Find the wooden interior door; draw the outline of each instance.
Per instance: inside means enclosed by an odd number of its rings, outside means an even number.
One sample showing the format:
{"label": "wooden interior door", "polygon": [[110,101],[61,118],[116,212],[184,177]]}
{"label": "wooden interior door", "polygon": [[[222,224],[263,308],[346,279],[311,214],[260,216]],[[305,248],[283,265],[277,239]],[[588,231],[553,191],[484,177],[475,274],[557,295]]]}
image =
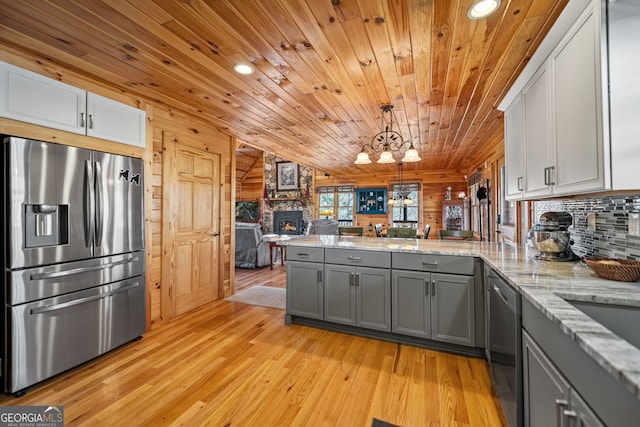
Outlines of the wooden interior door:
{"label": "wooden interior door", "polygon": [[220,295],[219,260],[223,258],[220,253],[220,212],[221,194],[220,178],[221,159],[219,154],[205,152],[180,144],[169,134],[164,134],[163,139],[164,152],[163,171],[163,254],[163,287],[167,287],[163,295],[163,314],[170,319],[214,300]]}

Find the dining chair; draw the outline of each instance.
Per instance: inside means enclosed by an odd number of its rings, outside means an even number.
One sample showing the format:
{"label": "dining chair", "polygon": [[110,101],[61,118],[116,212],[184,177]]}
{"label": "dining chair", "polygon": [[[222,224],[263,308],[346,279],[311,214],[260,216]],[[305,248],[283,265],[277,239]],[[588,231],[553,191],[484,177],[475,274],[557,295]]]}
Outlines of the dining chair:
{"label": "dining chair", "polygon": [[473,230],[439,230],[440,240],[448,240],[469,241],[473,241]]}
{"label": "dining chair", "polygon": [[431,227],[430,224],[426,224],[425,227],[423,237],[424,239],[428,239],[428,238],[430,231]]}
{"label": "dining chair", "polygon": [[338,235],[341,236],[363,236],[364,234],[364,228],[362,227],[361,227],[342,226],[338,228]]}
{"label": "dining chair", "polygon": [[388,228],[386,233],[388,238],[416,238],[417,230],[413,228],[393,227]]}

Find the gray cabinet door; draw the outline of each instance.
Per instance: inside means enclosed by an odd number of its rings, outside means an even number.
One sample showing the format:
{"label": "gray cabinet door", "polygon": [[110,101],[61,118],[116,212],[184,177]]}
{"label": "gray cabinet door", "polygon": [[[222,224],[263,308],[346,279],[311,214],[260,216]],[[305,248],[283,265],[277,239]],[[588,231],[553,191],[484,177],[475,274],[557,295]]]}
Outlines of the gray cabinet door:
{"label": "gray cabinet door", "polygon": [[327,264],[325,264],[325,278],[326,276],[324,299],[324,320],[332,322],[352,325],[355,324],[355,268],[351,266]]}
{"label": "gray cabinet door", "polygon": [[525,427],[539,427],[560,426],[563,411],[568,408],[570,385],[555,368],[547,357],[528,334],[523,329],[523,386]]}
{"label": "gray cabinet door", "polygon": [[323,319],[323,264],[293,261],[287,261],[286,286],[287,290],[286,295],[286,310],[288,315],[297,315],[310,318],[319,319]]}
{"label": "gray cabinet door", "polygon": [[430,318],[431,314],[430,297],[430,273],[417,272],[400,270],[392,270],[392,332],[407,335],[425,338],[430,338]]}
{"label": "gray cabinet door", "polygon": [[599,420],[595,414],[578,393],[574,390],[571,391],[571,409],[564,412],[565,420],[572,420],[574,424],[565,423],[565,425],[572,425],[576,427],[603,427],[606,425]]}
{"label": "gray cabinet door", "polygon": [[356,325],[365,328],[387,331],[391,331],[391,310],[390,271],[386,269],[376,268],[358,267],[355,271],[356,275],[355,286],[355,303]]}
{"label": "gray cabinet door", "polygon": [[431,308],[432,328],[431,335],[434,340],[469,346],[475,346],[475,315],[474,292],[474,276],[440,274],[432,273],[431,278]]}

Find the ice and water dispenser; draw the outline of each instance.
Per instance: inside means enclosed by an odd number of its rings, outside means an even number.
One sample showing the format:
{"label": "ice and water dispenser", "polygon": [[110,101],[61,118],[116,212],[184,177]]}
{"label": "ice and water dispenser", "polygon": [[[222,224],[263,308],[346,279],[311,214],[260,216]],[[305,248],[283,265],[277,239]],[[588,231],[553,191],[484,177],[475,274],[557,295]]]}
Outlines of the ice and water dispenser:
{"label": "ice and water dispenser", "polygon": [[24,218],[26,227],[25,246],[31,248],[60,245],[67,244],[69,239],[68,232],[68,205],[34,204],[27,204],[25,207]]}

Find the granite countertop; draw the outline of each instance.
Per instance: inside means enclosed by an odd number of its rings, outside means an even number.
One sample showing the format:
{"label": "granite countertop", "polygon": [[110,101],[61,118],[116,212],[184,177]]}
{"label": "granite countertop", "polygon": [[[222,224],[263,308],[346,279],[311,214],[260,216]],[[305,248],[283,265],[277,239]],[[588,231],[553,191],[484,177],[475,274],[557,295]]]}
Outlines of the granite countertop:
{"label": "granite countertop", "polygon": [[533,258],[538,252],[532,248],[495,243],[428,240],[414,239],[394,239],[341,236],[311,235],[293,237],[277,243],[284,245],[416,253],[428,253],[448,255],[469,255],[479,257],[492,267],[508,282],[521,293],[522,297],[531,303],[573,340],[602,367],[624,385],[640,400],[640,350],[619,337],[563,299],[605,303],[616,303],[640,308],[640,282],[633,283],[610,281],[599,278],[582,262],[558,262],[540,261]]}

